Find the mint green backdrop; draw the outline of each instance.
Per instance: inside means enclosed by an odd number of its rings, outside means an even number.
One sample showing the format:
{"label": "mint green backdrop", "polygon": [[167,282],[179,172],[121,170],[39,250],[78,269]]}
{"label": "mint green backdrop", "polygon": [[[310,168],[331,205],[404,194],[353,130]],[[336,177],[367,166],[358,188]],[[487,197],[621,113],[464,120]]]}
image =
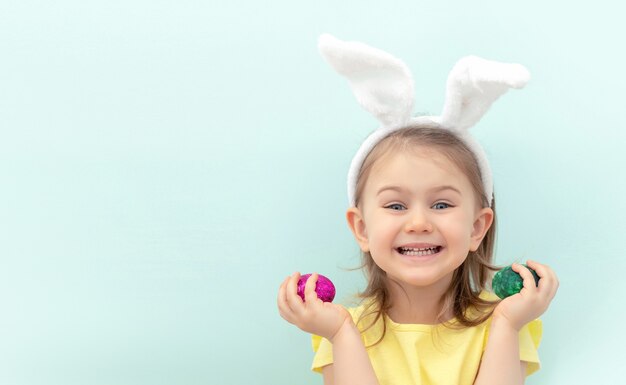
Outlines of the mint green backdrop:
{"label": "mint green backdrop", "polygon": [[470,54],[527,65],[533,78],[525,90],[511,92],[497,102],[475,129],[493,164],[499,213],[498,264],[531,258],[550,264],[560,276],[561,288],[544,320],[544,339],[539,350],[544,367],[527,384],[619,384],[622,380],[624,334],[623,272],[626,267],[623,248],[626,209],[624,92],[626,88],[623,9],[618,2],[504,1],[230,1],[2,1],[0,11],[0,384],[126,385],[193,384],[322,384],[321,378],[308,370],[312,356],[309,336],[279,318],[275,302],[279,282],[294,271],[320,272],[335,280],[339,303],[364,286],[361,273],[343,270],[358,265],[358,249],[345,223],[346,196],[345,177],[352,154],[377,122],[358,106],[347,85],[317,54],[317,35],[327,31],[343,39],[364,41],[402,58],[414,72],[418,112],[440,113],[447,73],[458,58]]}

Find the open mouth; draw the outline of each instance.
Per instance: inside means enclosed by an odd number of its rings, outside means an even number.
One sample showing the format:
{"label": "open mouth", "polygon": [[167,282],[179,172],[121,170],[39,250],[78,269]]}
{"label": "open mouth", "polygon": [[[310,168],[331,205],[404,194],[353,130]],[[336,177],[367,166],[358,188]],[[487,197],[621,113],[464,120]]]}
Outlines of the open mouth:
{"label": "open mouth", "polygon": [[438,253],[444,248],[440,246],[434,246],[436,247],[422,248],[408,248],[400,247],[396,249],[400,254],[408,256],[422,256],[433,255]]}

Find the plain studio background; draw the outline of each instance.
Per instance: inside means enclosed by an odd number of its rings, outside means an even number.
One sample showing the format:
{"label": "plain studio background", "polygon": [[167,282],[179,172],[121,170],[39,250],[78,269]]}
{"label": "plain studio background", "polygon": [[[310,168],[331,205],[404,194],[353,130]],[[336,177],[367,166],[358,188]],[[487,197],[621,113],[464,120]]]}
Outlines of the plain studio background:
{"label": "plain studio background", "polygon": [[358,249],[345,223],[346,175],[351,157],[377,121],[358,106],[347,84],[317,54],[317,36],[326,31],[346,40],[362,40],[406,61],[416,78],[416,112],[441,113],[446,75],[457,59],[468,54],[526,65],[533,76],[529,85],[498,100],[474,131],[488,153],[494,172],[499,219],[497,262],[503,265],[532,258],[551,265],[561,277],[560,291],[544,320],[544,338],[539,352],[545,367],[527,380],[531,384],[623,384],[623,287],[626,184],[622,169],[626,163],[624,101],[626,58],[622,46],[624,8],[617,2],[529,1],[525,2],[403,1],[231,1],[4,1],[0,1],[0,342],[0,383],[9,385],[90,384],[322,384],[321,377],[309,371],[312,355],[309,336],[282,320],[276,309],[277,286],[292,271],[320,272],[336,282],[340,303],[363,286],[362,273],[343,270],[359,264]]}

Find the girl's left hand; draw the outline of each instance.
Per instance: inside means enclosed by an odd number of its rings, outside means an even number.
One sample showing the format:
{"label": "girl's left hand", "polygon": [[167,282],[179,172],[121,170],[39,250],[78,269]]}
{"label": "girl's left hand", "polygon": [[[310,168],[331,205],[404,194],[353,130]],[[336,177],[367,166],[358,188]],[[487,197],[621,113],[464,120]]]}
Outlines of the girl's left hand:
{"label": "girl's left hand", "polygon": [[494,319],[498,318],[507,320],[511,326],[518,330],[531,321],[537,318],[546,311],[550,303],[554,297],[558,288],[559,284],[557,277],[553,270],[546,265],[543,265],[533,261],[528,261],[527,265],[534,270],[540,278],[537,286],[534,278],[531,272],[526,268],[520,264],[512,264],[512,270],[520,274],[523,279],[523,287],[520,292],[504,299],[496,306],[493,316]]}

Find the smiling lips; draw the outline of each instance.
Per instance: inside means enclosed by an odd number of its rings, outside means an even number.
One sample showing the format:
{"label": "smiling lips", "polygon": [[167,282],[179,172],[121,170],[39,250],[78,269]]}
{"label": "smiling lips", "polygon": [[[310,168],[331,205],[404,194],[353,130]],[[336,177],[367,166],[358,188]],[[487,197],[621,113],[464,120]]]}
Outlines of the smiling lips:
{"label": "smiling lips", "polygon": [[440,246],[431,244],[419,243],[414,244],[409,244],[395,248],[400,254],[410,256],[424,256],[436,254],[444,247]]}

